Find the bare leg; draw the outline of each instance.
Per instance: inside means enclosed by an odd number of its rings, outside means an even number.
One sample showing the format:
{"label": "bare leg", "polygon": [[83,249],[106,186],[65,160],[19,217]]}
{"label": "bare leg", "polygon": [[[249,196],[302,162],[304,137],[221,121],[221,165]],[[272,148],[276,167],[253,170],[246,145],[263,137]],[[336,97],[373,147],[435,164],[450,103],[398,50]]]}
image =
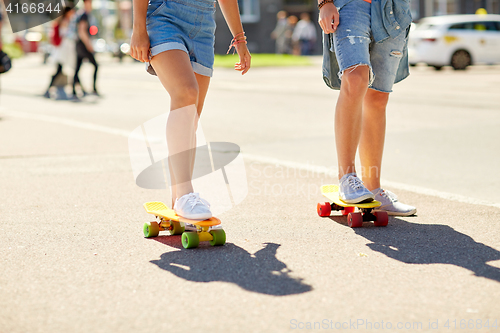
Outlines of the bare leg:
{"label": "bare leg", "polygon": [[[169,145],[169,151],[172,156],[175,151],[188,151],[192,153],[185,160],[172,163],[169,158],[169,167],[172,186],[172,208],[176,198],[193,191],[191,180],[194,164],[196,149],[196,130],[210,82],[210,77],[202,76],[194,73],[189,58],[185,52],[178,50],[173,50],[161,53],[153,58],[151,62],[160,80],[171,97],[171,112],[167,124],[167,141]],[[190,179],[184,183],[182,179]]]}
{"label": "bare leg", "polygon": [[359,66],[354,69],[350,68],[346,69],[343,74],[339,98],[336,106],[335,121],[335,136],[339,169],[339,179],[346,174],[355,172],[355,157],[361,134],[361,125],[363,100],[368,89],[369,77],[369,66]]}
{"label": "bare leg", "polygon": [[195,147],[195,135],[198,118],[197,106],[199,90],[197,81],[188,56],[184,51],[178,50],[170,50],[159,54],[152,58],[151,63],[155,70],[161,82],[169,94],[171,99],[170,112],[167,122],[167,141],[169,152],[169,156],[177,156],[173,159],[169,159],[169,167],[172,184],[172,200],[194,191],[191,182],[191,167],[192,163],[191,159],[194,155],[188,153],[183,155],[182,152],[191,152]]}
{"label": "bare leg", "polygon": [[386,120],[386,108],[389,98],[389,93],[380,92],[372,89],[369,89],[364,99],[363,104],[362,131],[359,148],[361,164],[363,173],[362,178],[367,188],[371,191],[380,187],[380,175],[385,138]]}
{"label": "bare leg", "polygon": [[[201,114],[204,104],[205,99],[208,91],[210,81],[210,77],[201,75],[194,73],[198,84],[199,90],[198,101],[197,106],[198,120]],[[192,176],[194,168],[196,149],[192,149],[191,166],[191,176]],[[197,147],[196,142],[196,136],[194,136],[194,147]],[[196,124],[195,133],[197,128],[198,122]],[[174,196],[172,196],[172,197],[174,201]]]}
{"label": "bare leg", "polygon": [[201,117],[201,113],[203,108],[205,99],[207,94],[210,82],[210,77],[201,75],[195,73],[195,76],[198,84],[199,90],[197,108],[198,116]]}

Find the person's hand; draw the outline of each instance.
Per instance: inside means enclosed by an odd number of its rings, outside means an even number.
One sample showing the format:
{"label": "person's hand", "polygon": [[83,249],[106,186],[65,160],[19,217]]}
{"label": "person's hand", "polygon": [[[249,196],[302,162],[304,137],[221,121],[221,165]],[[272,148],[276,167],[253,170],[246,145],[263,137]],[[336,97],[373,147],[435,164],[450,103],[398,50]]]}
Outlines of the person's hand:
{"label": "person's hand", "polygon": [[235,64],[234,68],[238,71],[241,71],[243,76],[250,69],[251,63],[251,56],[248,50],[246,43],[239,43],[235,45],[236,50],[239,56],[239,62]]}
{"label": "person's hand", "polygon": [[144,62],[149,62],[149,52],[150,42],[149,37],[145,28],[143,29],[134,29],[131,37],[130,54],[133,58],[139,61]]}
{"label": "person's hand", "polygon": [[335,33],[339,24],[339,14],[337,9],[333,3],[327,3],[320,9],[318,21],[321,28],[325,34]]}

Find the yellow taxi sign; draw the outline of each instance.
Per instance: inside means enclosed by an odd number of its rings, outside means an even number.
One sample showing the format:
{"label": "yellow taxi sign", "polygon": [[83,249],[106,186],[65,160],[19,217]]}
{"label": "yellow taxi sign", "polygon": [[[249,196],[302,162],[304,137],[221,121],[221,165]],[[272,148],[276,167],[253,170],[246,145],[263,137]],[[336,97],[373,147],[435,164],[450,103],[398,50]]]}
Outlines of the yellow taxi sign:
{"label": "yellow taxi sign", "polygon": [[458,41],[459,39],[458,37],[449,35],[446,35],[443,37],[445,42],[448,43],[452,43]]}
{"label": "yellow taxi sign", "polygon": [[478,15],[486,15],[488,14],[487,10],[483,8],[480,8],[476,10],[475,14]]}

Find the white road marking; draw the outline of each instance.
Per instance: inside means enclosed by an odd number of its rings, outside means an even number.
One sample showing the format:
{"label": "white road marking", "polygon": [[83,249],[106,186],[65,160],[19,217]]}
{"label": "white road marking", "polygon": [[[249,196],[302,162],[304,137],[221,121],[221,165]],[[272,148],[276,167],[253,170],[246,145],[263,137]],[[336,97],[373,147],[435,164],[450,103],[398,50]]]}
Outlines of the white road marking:
{"label": "white road marking", "polygon": [[[382,179],[381,182],[387,187],[435,197],[463,203],[488,206],[500,208],[500,203],[495,203],[447,192],[439,191],[419,186],[411,185]],[[279,165],[285,167],[307,171],[316,174],[324,174],[336,176],[337,174],[337,169],[321,166],[282,160],[268,157],[243,153],[243,157],[248,160],[269,164]]]}
{"label": "white road marking", "polygon": [[100,132],[127,137],[130,135],[131,131],[128,131],[95,124],[57,117],[40,114],[35,114],[26,112],[16,111],[9,111],[4,108],[0,108],[1,113],[13,117],[33,120],[37,120],[59,124],[70,126],[78,128]]}
{"label": "white road marking", "polygon": [[[120,136],[128,138],[132,132],[130,131],[89,123],[68,119],[40,114],[35,114],[26,112],[14,111],[10,111],[0,107],[0,112],[5,115],[19,118],[44,121],[103,133]],[[382,183],[386,186],[392,188],[430,196],[462,203],[487,206],[500,208],[500,204],[447,192],[439,191],[419,186],[390,181],[382,179]],[[269,164],[279,165],[285,167],[297,169],[319,174],[326,174],[330,175],[338,173],[335,169],[322,166],[289,161],[258,155],[242,153],[243,157],[247,160]]]}

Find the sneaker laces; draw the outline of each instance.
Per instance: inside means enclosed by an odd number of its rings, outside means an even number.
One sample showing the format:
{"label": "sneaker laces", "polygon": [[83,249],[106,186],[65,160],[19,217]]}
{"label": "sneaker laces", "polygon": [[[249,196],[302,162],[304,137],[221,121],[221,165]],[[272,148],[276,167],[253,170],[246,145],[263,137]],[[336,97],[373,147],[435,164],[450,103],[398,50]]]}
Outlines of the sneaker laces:
{"label": "sneaker laces", "polygon": [[380,193],[381,196],[386,198],[388,199],[393,203],[398,201],[398,200],[397,196],[393,193],[389,191],[383,190]]}
{"label": "sneaker laces", "polygon": [[187,199],[187,204],[191,206],[190,207],[192,210],[196,205],[201,204],[201,205],[210,206],[207,204],[209,203],[204,200],[200,198],[198,193],[190,193]]}
{"label": "sneaker laces", "polygon": [[363,186],[363,182],[358,178],[354,176],[350,176],[347,180],[349,185],[351,188],[356,190],[362,188]]}

